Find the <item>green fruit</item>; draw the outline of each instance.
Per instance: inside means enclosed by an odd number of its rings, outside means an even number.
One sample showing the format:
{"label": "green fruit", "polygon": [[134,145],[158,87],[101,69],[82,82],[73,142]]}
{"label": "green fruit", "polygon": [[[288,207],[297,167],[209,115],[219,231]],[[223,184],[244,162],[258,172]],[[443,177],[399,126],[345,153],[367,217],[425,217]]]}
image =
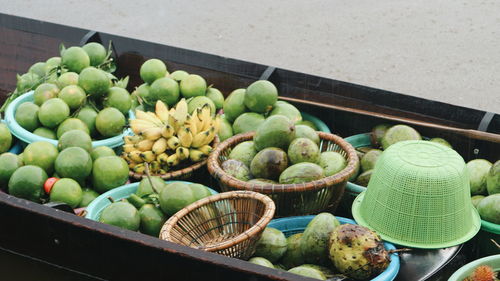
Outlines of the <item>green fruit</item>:
{"label": "green fruit", "polygon": [[140,76],[143,81],[151,85],[155,80],[165,77],[167,70],[166,66],[161,60],[155,59],[150,59],[145,62],[142,65],[140,69]]}
{"label": "green fruit", "polygon": [[262,257],[267,259],[271,262],[275,262],[279,260],[285,253],[287,249],[287,240],[284,234],[280,230],[270,227],[266,227],[256,245],[254,256]]}
{"label": "green fruit", "polygon": [[231,151],[229,155],[229,159],[233,159],[238,160],[245,164],[248,167],[250,167],[252,160],[255,156],[257,152],[254,146],[254,142],[252,141],[246,141],[241,143],[240,143],[234,147]]}
{"label": "green fruit", "polygon": [[281,263],[287,268],[290,268],[298,266],[304,264],[304,257],[303,257],[300,245],[301,245],[301,240],[303,233],[298,233],[293,235],[292,235],[287,238],[287,249],[284,255],[281,259]]}
{"label": "green fruit", "polygon": [[288,158],[286,153],[281,149],[273,147],[269,147],[262,150],[257,153],[252,160],[250,166],[250,170],[252,175],[257,178],[262,178],[274,180],[277,180],[282,172],[287,168],[288,164]]}
{"label": "green fruit", "polygon": [[23,161],[25,165],[33,165],[38,166],[44,169],[47,174],[52,174],[54,170],[54,164],[58,154],[57,148],[52,144],[48,142],[42,141],[37,141],[39,142],[34,142],[28,145],[25,149],[23,153]]}
{"label": "green fruit", "polygon": [[275,147],[287,150],[290,143],[295,137],[295,127],[288,118],[280,115],[276,115],[267,118],[256,131],[253,139],[255,144],[256,149],[259,151],[267,147]]}
{"label": "green fruit", "polygon": [[34,64],[29,68],[28,72],[34,73],[40,77],[44,77],[46,74],[46,63],[44,62],[38,62]]}
{"label": "green fruit", "polygon": [[62,135],[67,132],[73,130],[79,130],[86,133],[87,134],[89,134],[89,130],[87,126],[84,122],[79,119],[75,118],[69,118],[65,120],[58,126],[57,133],[57,138],[61,138]]}
{"label": "green fruit", "polygon": [[311,140],[307,138],[295,138],[290,144],[288,148],[288,156],[290,160],[291,164],[295,164],[303,162],[317,163],[319,161],[320,153],[319,148],[316,143]]}
{"label": "green fruit", "polygon": [[180,82],[181,81],[188,76],[190,74],[185,71],[181,70],[178,70],[173,72],[168,76],[171,78],[176,81]]}
{"label": "green fruit", "polygon": [[261,178],[255,178],[257,179],[252,179],[247,182],[250,183],[258,185],[263,185],[274,184],[278,184],[277,182],[272,180]]}
{"label": "green fruit", "polygon": [[105,71],[92,67],[87,67],[80,73],[78,81],[78,85],[89,95],[94,96],[101,96],[105,95],[108,91],[111,85],[112,85],[111,80],[108,76]]}
{"label": "green fruit", "polygon": [[103,45],[100,44],[95,42],[91,42],[86,44],[81,48],[88,54],[90,61],[90,65],[93,66],[97,66],[101,64],[105,61],[107,54],[107,52]]}
{"label": "green fruit", "polygon": [[58,88],[62,89],[70,85],[78,85],[78,80],[79,76],[77,73],[73,72],[67,72],[60,75],[57,81]]}
{"label": "green fruit", "polygon": [[405,125],[395,125],[388,129],[384,135],[381,141],[382,146],[385,151],[390,145],[391,145],[401,141],[410,140],[421,140],[421,136],[416,130],[409,126]]}
{"label": "green fruit", "polygon": [[99,147],[94,147],[91,152],[90,155],[92,159],[92,161],[94,161],[99,158],[101,157],[112,156],[116,156],[116,154],[112,148],[105,146],[97,146]]}
{"label": "green fruit", "polygon": [[476,196],[472,196],[471,199],[473,206],[477,208],[478,204],[486,197],[483,195],[474,195]]}
{"label": "green fruit", "polygon": [[305,262],[316,264],[327,264],[329,259],[327,250],[330,236],[335,228],[340,225],[339,221],[330,213],[320,213],[311,220],[304,231],[300,242],[300,246]]}
{"label": "green fruit", "polygon": [[117,156],[107,156],[96,159],[93,164],[92,173],[92,179],[94,190],[100,193],[108,191],[114,188],[122,185],[126,183],[128,179],[129,168],[126,162],[121,158]]}
{"label": "green fruit", "polygon": [[469,175],[470,187],[472,195],[481,195],[479,194],[487,195],[487,186],[486,179],[489,172],[492,166],[491,162],[483,159],[476,159],[468,162],[466,165]]}
{"label": "green fruit", "polygon": [[47,58],[46,65],[52,67],[56,67],[61,65],[61,61],[62,61],[61,57],[52,57],[48,59]]}
{"label": "green fruit", "polygon": [[71,110],[75,110],[82,106],[85,102],[86,98],[86,94],[84,90],[80,87],[76,85],[68,85],[61,90],[58,96],[61,99],[67,104]]}
{"label": "green fruit", "polygon": [[79,207],[86,207],[95,199],[99,196],[99,194],[93,190],[88,188],[86,188],[82,190],[82,199],[78,206]]}
{"label": "green fruit", "polygon": [[104,106],[107,107],[113,107],[119,110],[122,114],[127,114],[130,109],[132,104],[132,100],[127,90],[119,87],[113,87],[109,89],[106,99],[104,101]]}
{"label": "green fruit", "polygon": [[166,220],[165,216],[160,209],[156,208],[153,204],[145,204],[139,209],[140,221],[141,219],[140,226],[140,230],[142,233],[156,237],[158,236],[162,227]]}
{"label": "green fruit", "polygon": [[38,113],[38,117],[40,122],[44,127],[53,128],[57,126],[69,117],[70,110],[67,104],[62,100],[58,98],[54,98],[49,100],[48,100],[42,104],[40,108]]}
{"label": "green fruit", "polygon": [[150,102],[154,102],[158,100],[162,101],[170,106],[174,106],[177,102],[179,98],[179,85],[176,81],[172,79],[167,77],[162,78],[158,79],[151,84],[150,89],[150,94],[149,94],[151,98]]}
{"label": "green fruit", "polygon": [[260,80],[253,83],[247,88],[246,93],[244,100],[245,106],[254,112],[261,113],[265,113],[272,109],[273,105],[277,102],[278,92],[275,86],[270,82],[266,80]]}
{"label": "green fruit", "polygon": [[228,96],[224,102],[223,107],[224,114],[226,118],[229,122],[233,122],[237,117],[247,111],[247,109],[244,104],[246,90],[244,89],[236,89]]}
{"label": "green fruit", "polygon": [[301,120],[303,121],[299,121],[295,123],[296,127],[298,125],[302,125],[307,126],[314,130],[314,131],[318,131],[318,129],[315,124],[311,121],[307,120]]}
{"label": "green fruit", "polygon": [[375,166],[375,164],[382,153],[382,151],[378,149],[371,149],[362,157],[360,163],[362,171],[367,171],[373,169]]}
{"label": "green fruit", "polygon": [[22,162],[18,157],[18,156],[12,153],[7,152],[0,155],[0,189],[2,189],[7,186],[9,180],[12,175],[18,168],[22,166]]}
{"label": "green fruit", "polygon": [[9,180],[8,187],[8,192],[13,196],[26,199],[32,201],[36,202],[40,202],[40,198],[43,193],[43,186],[48,177],[45,171],[40,167],[31,165],[27,165],[19,168],[12,174]]}
{"label": "green fruit", "polygon": [[[140,182],[137,190],[135,194],[140,197],[143,197],[147,195],[155,193],[155,189],[159,194],[167,185],[162,178],[155,176],[151,176],[149,180],[149,178],[143,178]],[[154,185],[154,189],[152,188],[151,183]]]}
{"label": "green fruit", "polygon": [[138,211],[134,206],[129,203],[125,202],[114,202],[105,208],[102,213],[99,219],[99,222],[115,226],[133,231],[139,230],[141,220],[140,215]]}
{"label": "green fruit", "polygon": [[135,207],[138,209],[139,209],[144,205],[146,204],[146,200],[145,200],[133,193],[134,194],[130,194],[130,195],[126,200],[130,203]]}
{"label": "green fruit", "polygon": [[206,92],[207,88],[207,86],[206,82],[204,78],[198,75],[195,74],[191,74],[181,80],[180,83],[180,92],[184,98],[188,99],[189,98],[197,96],[204,96]]}
{"label": "green fruit", "polygon": [[295,164],[289,167],[283,171],[279,178],[279,183],[284,184],[294,184],[310,182],[315,180],[319,180],[325,176],[323,169],[318,165],[313,163],[303,162],[301,163]]}
{"label": "green fruit", "polygon": [[480,201],[477,207],[477,209],[482,219],[495,224],[500,224],[500,194],[494,194],[486,197]]}
{"label": "green fruit", "polygon": [[288,272],[307,277],[322,280],[327,280],[327,279],[322,272],[314,268],[308,267],[304,265],[296,267],[295,267],[289,270],[288,271]]}
{"label": "green fruit", "polygon": [[206,95],[209,99],[211,99],[216,107],[217,110],[221,109],[223,106],[224,101],[224,97],[222,93],[218,89],[211,87],[210,86],[207,90]]}
{"label": "green fruit", "polygon": [[260,265],[265,267],[274,268],[274,265],[268,260],[264,258],[260,257],[253,257],[247,261],[254,264]]}
{"label": "green fruit", "polygon": [[187,184],[179,182],[175,182],[166,186],[160,193],[159,199],[161,208],[164,213],[170,216],[174,214],[183,208],[196,201],[193,193],[191,189]]}
{"label": "green fruit", "polygon": [[76,117],[77,118],[84,122],[89,130],[91,136],[92,136],[96,135],[97,131],[95,126],[96,120],[98,114],[93,108],[89,107],[83,107],[78,113]]}
{"label": "green fruit", "polygon": [[332,151],[327,151],[320,154],[318,163],[323,169],[326,177],[331,176],[336,174],[342,170],[347,166],[347,162],[346,160],[340,153]]}
{"label": "green fruit", "polygon": [[302,116],[300,112],[296,107],[291,104],[281,101],[277,101],[273,106],[273,108],[271,112],[270,111],[270,116],[277,115],[282,115],[287,117],[294,123],[296,123],[302,121]]}
{"label": "green fruit", "polygon": [[386,124],[379,124],[372,129],[370,137],[371,138],[371,142],[374,147],[380,147],[382,140],[383,137],[387,131],[391,126],[392,125]]}
{"label": "green fruit", "polygon": [[24,93],[28,91],[36,88],[41,82],[40,77],[33,73],[29,73],[29,72],[22,75],[21,76],[17,75],[17,78],[16,89],[18,93]]}
{"label": "green fruit", "polygon": [[79,73],[84,69],[90,66],[90,59],[87,53],[80,47],[70,47],[63,52],[61,57],[62,61],[61,60],[62,65],[66,66],[69,71]]}
{"label": "green fruit", "polygon": [[450,148],[453,148],[449,142],[442,138],[433,138],[429,140],[432,142],[438,143]]}
{"label": "green fruit", "polygon": [[373,170],[367,170],[369,171],[365,171],[359,175],[355,182],[357,184],[362,186],[367,187],[369,182],[371,178],[371,176],[373,172]]}
{"label": "green fruit", "polygon": [[44,83],[42,84],[41,84],[35,89],[34,94],[34,103],[39,106],[40,106],[46,101],[57,97],[59,92],[59,88],[55,85],[50,83]]}
{"label": "green fruit", "polygon": [[103,109],[99,112],[96,118],[96,129],[102,136],[107,137],[112,137],[121,134],[125,125],[126,125],[126,121],[125,117],[118,109],[111,107]]}
{"label": "green fruit", "polygon": [[23,102],[16,110],[15,115],[15,119],[18,124],[22,127],[28,131],[32,132],[33,131],[40,126],[38,116],[39,108],[36,104],[29,102]]}
{"label": "green fruit", "polygon": [[195,200],[196,201],[212,195],[212,194],[209,189],[205,186],[201,184],[190,184],[189,186],[191,189],[193,193]]}
{"label": "green fruit", "polygon": [[58,147],[59,151],[61,151],[69,147],[80,147],[84,149],[89,152],[92,150],[92,141],[89,135],[86,133],[80,130],[73,130],[66,132],[59,138],[58,143]]}
{"label": "green fruit", "polygon": [[315,130],[308,126],[304,125],[295,125],[295,138],[308,138],[310,139],[318,145],[320,144],[320,139],[318,134]]}
{"label": "green fruit", "polygon": [[136,92],[139,97],[141,98],[144,103],[153,105],[155,100],[153,98],[150,94],[150,86],[146,83],[142,84],[136,88]]}
{"label": "green fruit", "polygon": [[82,184],[91,173],[92,169],[92,159],[87,151],[79,147],[70,147],[60,152],[55,162],[55,170],[58,175],[64,178],[70,178],[76,180]]}
{"label": "green fruit", "polygon": [[500,193],[500,160],[497,160],[490,169],[486,177],[487,189],[488,194],[490,195],[498,193]]}
{"label": "green fruit", "polygon": [[75,208],[79,205],[82,200],[82,190],[79,184],[74,180],[70,178],[62,178],[55,183],[52,188],[50,192],[50,202],[62,202],[67,204],[73,208]]}
{"label": "green fruit", "polygon": [[248,113],[244,113],[237,117],[233,124],[233,133],[235,134],[239,134],[248,132],[252,131],[256,131],[259,126],[265,121],[265,117],[261,114],[252,112],[246,112]]}
{"label": "green fruit", "polygon": [[57,138],[57,137],[56,133],[52,130],[48,128],[42,127],[38,128],[36,128],[33,132],[35,135],[53,140],[56,140]]}
{"label": "green fruit", "polygon": [[226,118],[222,118],[221,116],[220,128],[218,134],[218,136],[221,142],[233,136],[233,132],[232,127],[228,120]]}
{"label": "green fruit", "polygon": [[12,134],[11,134],[9,129],[8,128],[4,123],[0,123],[0,154],[9,150],[12,144]]}
{"label": "green fruit", "polygon": [[231,159],[224,161],[221,166],[221,167],[226,173],[235,178],[244,181],[248,181],[251,177],[250,171],[248,167],[243,163],[240,161],[232,159]]}
{"label": "green fruit", "polygon": [[216,111],[216,107],[212,100],[205,96],[196,96],[189,101],[188,106],[188,113],[191,114],[198,108],[200,108],[206,104],[208,104],[210,107],[212,116],[215,116]]}

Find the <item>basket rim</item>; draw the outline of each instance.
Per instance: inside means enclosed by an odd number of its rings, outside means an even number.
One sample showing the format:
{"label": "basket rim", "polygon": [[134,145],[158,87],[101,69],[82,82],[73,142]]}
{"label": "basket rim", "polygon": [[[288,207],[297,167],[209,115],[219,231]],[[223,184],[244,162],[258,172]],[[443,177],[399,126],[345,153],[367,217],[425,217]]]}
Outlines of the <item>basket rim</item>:
{"label": "basket rim", "polygon": [[342,138],[334,134],[316,131],[320,139],[334,142],[336,144],[347,153],[347,158],[348,162],[345,168],[336,174],[317,180],[305,183],[297,184],[261,184],[249,183],[235,178],[226,173],[221,167],[218,162],[219,157],[223,151],[244,141],[252,140],[255,132],[250,132],[236,135],[220,143],[214,151],[209,156],[207,165],[210,174],[219,181],[225,184],[241,190],[245,190],[254,191],[266,194],[271,194],[293,192],[313,191],[344,182],[346,182],[351,175],[355,170],[358,159],[356,152],[353,146]]}
{"label": "basket rim", "polygon": [[250,198],[258,200],[264,203],[265,208],[264,213],[256,223],[248,229],[231,239],[221,242],[209,247],[198,247],[198,249],[213,252],[223,250],[247,240],[263,231],[273,217],[276,209],[273,200],[267,196],[263,194],[251,191],[233,191],[229,192],[225,192],[210,196],[197,201],[185,207],[173,215],[165,222],[160,231],[159,238],[163,240],[175,243],[171,238],[170,234],[173,228],[179,221],[183,217],[194,210],[211,203],[227,199],[242,198]]}
{"label": "basket rim", "polygon": [[[207,159],[202,160],[204,161],[197,162],[189,166],[182,169],[169,172],[165,174],[155,174],[151,173],[151,176],[157,176],[165,180],[178,178],[184,175],[188,174],[197,170],[204,166],[207,162],[208,160],[208,156]],[[136,173],[129,169],[129,177],[133,177],[135,179],[140,180],[147,177],[147,174],[143,173]],[[212,143],[212,146],[215,150],[219,144],[219,138],[216,134],[214,139]]]}

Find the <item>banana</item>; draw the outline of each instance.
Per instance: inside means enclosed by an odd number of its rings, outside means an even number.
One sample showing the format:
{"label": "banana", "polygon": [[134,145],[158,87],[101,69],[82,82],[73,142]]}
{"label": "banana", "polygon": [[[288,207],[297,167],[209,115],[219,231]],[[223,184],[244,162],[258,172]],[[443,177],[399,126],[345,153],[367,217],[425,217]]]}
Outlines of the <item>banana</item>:
{"label": "banana", "polygon": [[158,127],[154,127],[141,132],[139,135],[143,137],[145,139],[154,141],[158,139],[162,136],[162,128]]}
{"label": "banana", "polygon": [[210,154],[213,149],[210,145],[206,144],[208,145],[204,145],[202,146],[197,150],[199,150],[205,154],[207,155]]}
{"label": "banana", "polygon": [[169,116],[169,119],[168,124],[175,130],[173,131],[178,131],[178,129],[179,129],[181,125],[179,121],[176,119],[174,117],[171,113]]}
{"label": "banana", "polygon": [[151,151],[145,151],[140,153],[140,157],[144,160],[143,161],[150,163],[156,159],[155,154]]}
{"label": "banana", "polygon": [[142,141],[142,137],[141,137],[137,135],[132,135],[134,136],[125,136],[124,139],[125,144],[134,144],[140,141],[141,139]]}
{"label": "banana", "polygon": [[151,128],[157,127],[157,125],[149,121],[141,119],[134,119],[130,120],[130,127],[135,134],[137,135],[143,131],[144,131]]}
{"label": "banana", "polygon": [[167,139],[174,135],[175,132],[173,127],[168,124],[162,128],[161,135],[165,138]]}
{"label": "banana", "polygon": [[193,140],[193,136],[191,133],[190,129],[186,127],[182,127],[178,132],[177,135],[180,141],[181,146],[188,147],[190,147]]}
{"label": "banana", "polygon": [[179,161],[182,161],[189,158],[189,149],[181,146],[176,149],[176,154]]}
{"label": "banana", "polygon": [[198,132],[196,124],[197,126],[196,120],[194,120],[192,119],[196,116],[194,115],[188,115],[188,117],[185,123],[184,124],[185,127],[189,128],[192,134],[192,135],[196,135],[197,132],[197,130]]}
{"label": "banana", "polygon": [[152,140],[143,140],[134,145],[134,147],[140,151],[146,151],[151,150],[154,143],[154,141]]}
{"label": "banana", "polygon": [[134,169],[138,164],[134,162],[130,162],[132,163],[128,163],[129,170],[130,169]]}
{"label": "banana", "polygon": [[174,154],[170,155],[167,159],[167,166],[171,167],[176,166],[178,165],[180,161],[179,160],[176,154]]}
{"label": "banana", "polygon": [[202,146],[207,143],[205,141],[210,134],[211,133],[207,130],[199,133],[193,137],[193,140],[191,144],[191,147],[198,148]]}
{"label": "banana", "polygon": [[136,114],[136,118],[142,120],[140,119],[146,120],[158,126],[160,126],[163,124],[162,122],[154,113],[150,112],[146,112],[139,110],[136,109],[135,116]]}
{"label": "banana", "polygon": [[201,107],[201,116],[202,117],[198,116],[202,122],[202,127],[201,125],[200,131],[203,131],[208,129],[210,125],[211,119],[212,121],[211,114],[211,109],[209,105],[207,104],[206,104]]}
{"label": "banana", "polygon": [[134,162],[133,160],[128,157],[128,153],[122,152],[121,158],[122,157],[127,163],[131,163]]}
{"label": "banana", "polygon": [[220,126],[222,121],[221,122],[221,118],[219,115],[214,119],[213,125],[215,128],[217,134],[220,130]]}
{"label": "banana", "polygon": [[146,168],[144,164],[145,163],[140,163],[142,164],[137,164],[133,169],[135,173],[143,174],[144,173]]}
{"label": "banana", "polygon": [[131,152],[127,155],[129,159],[137,163],[142,163],[143,161],[144,160],[140,157],[140,153],[142,153],[138,150],[136,150]]}
{"label": "banana", "polygon": [[161,153],[163,154],[159,154],[156,158],[156,160],[162,164],[166,164],[167,162],[167,158],[170,156],[166,153]]}
{"label": "banana", "polygon": [[194,162],[198,162],[203,160],[208,156],[201,151],[196,149],[190,149],[189,152],[189,156],[190,160]]}
{"label": "banana", "polygon": [[167,140],[167,144],[168,146],[171,150],[175,150],[176,148],[180,146],[180,141],[177,137],[173,136],[171,137]]}
{"label": "banana", "polygon": [[134,144],[126,144],[124,145],[123,146],[123,151],[127,153],[131,152],[137,149],[134,146]]}
{"label": "banana", "polygon": [[167,148],[167,141],[164,137],[160,138],[156,141],[155,142],[152,147],[152,151],[157,155],[161,154],[165,152]]}
{"label": "banana", "polygon": [[168,108],[161,100],[158,100],[156,103],[155,108],[155,112],[158,118],[165,124],[167,124],[169,119],[169,115]]}
{"label": "banana", "polygon": [[173,115],[174,118],[178,121],[180,125],[183,125],[186,120],[188,113],[188,105],[185,99],[183,97],[177,104],[175,108],[175,112]]}
{"label": "banana", "polygon": [[211,143],[215,137],[216,133],[215,131],[215,127],[212,127],[208,129],[209,134],[208,135],[204,140],[202,144],[202,145],[206,145]]}
{"label": "banana", "polygon": [[157,174],[161,168],[161,166],[159,162],[157,161],[152,161],[149,166],[151,173]]}
{"label": "banana", "polygon": [[162,165],[161,168],[158,172],[160,174],[166,174],[167,172]]}

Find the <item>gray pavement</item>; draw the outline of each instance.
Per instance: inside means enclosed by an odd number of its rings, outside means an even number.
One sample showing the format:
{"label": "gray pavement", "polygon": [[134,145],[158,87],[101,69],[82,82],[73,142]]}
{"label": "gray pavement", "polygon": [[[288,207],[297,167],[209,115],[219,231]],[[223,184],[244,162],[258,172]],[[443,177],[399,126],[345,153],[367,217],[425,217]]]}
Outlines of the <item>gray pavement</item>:
{"label": "gray pavement", "polygon": [[500,113],[500,1],[490,0],[438,0],[434,1],[370,0],[356,0],[269,1],[261,0],[244,1],[204,0],[178,1],[152,0],[147,1],[61,0],[44,1],[26,0],[0,0],[0,12],[116,34],[290,69],[459,105]]}

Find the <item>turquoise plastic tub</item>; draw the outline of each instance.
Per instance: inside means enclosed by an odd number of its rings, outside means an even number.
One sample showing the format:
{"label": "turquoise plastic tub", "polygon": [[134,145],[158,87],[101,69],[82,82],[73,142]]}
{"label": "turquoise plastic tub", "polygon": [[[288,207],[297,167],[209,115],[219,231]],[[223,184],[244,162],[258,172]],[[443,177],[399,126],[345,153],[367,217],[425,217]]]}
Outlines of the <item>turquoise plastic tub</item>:
{"label": "turquoise plastic tub", "polygon": [[[276,219],[272,220],[268,225],[268,227],[272,227],[282,231],[285,235],[287,237],[297,233],[302,233],[305,229],[310,221],[316,216],[310,215],[308,216],[301,216],[291,217]],[[400,267],[400,261],[397,252],[390,255],[391,261],[387,269],[372,280],[377,281],[391,281],[395,279],[399,271]],[[341,224],[355,224],[357,223],[353,220],[341,217],[336,217]],[[384,245],[387,250],[394,250],[396,249],[394,245],[384,241]]]}
{"label": "turquoise plastic tub", "polygon": [[[353,183],[348,181],[346,185],[344,196],[342,201],[345,206],[351,206],[354,200],[358,195],[366,190],[366,187]],[[364,133],[366,134],[361,134],[355,135],[345,138],[345,141],[349,142],[354,148],[357,148],[371,146],[371,139],[369,133]]]}
{"label": "turquoise plastic tub", "polygon": [[313,123],[318,129],[319,131],[327,133],[331,133],[330,129],[328,127],[323,121],[316,117],[310,114],[303,112],[301,112],[301,113],[303,120],[309,121]]}
{"label": "turquoise plastic tub", "polygon": [[[112,204],[108,198],[109,197],[116,201],[126,198],[128,198],[131,194],[136,192],[140,182],[136,182],[115,188],[102,194],[92,201],[86,208],[86,213],[85,217],[92,220],[97,221],[99,220],[101,212],[109,205]],[[167,185],[169,183],[180,182],[188,184],[192,184],[192,182],[182,181],[166,181]],[[210,188],[208,188],[213,195],[218,194],[218,192]]]}
{"label": "turquoise plastic tub", "polygon": [[482,258],[469,263],[465,265],[455,272],[448,280],[449,281],[462,281],[472,273],[478,266],[485,265],[492,267],[493,271],[500,271],[500,254],[498,255],[494,255]]}
{"label": "turquoise plastic tub", "polygon": [[[5,115],[5,121],[11,132],[15,136],[21,141],[28,144],[38,141],[46,141],[51,143],[57,146],[58,141],[38,136],[30,132],[23,128],[16,122],[15,117],[15,112],[21,103],[34,101],[34,91],[31,91],[20,96],[13,101],[11,103],[7,108]],[[122,134],[109,138],[92,142],[93,147],[102,146],[107,146],[113,148],[118,147],[124,144],[123,136],[132,134],[132,131],[130,129],[126,129]],[[129,119],[134,119],[135,117],[132,111],[129,111]]]}

